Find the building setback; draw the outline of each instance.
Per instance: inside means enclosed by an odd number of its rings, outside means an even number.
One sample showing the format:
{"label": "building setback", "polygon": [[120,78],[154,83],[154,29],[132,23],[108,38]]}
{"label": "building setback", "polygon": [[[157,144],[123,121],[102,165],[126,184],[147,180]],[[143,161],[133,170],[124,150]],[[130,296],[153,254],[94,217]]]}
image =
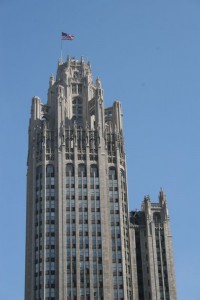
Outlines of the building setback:
{"label": "building setback", "polygon": [[175,284],[171,241],[166,203],[163,192],[160,195],[160,203],[155,205],[145,198],[142,212],[131,212],[129,225],[125,152],[121,105],[119,101],[115,101],[112,107],[104,108],[104,100],[101,82],[98,78],[93,83],[90,63],[68,57],[65,63],[59,62],[56,79],[50,76],[47,104],[43,104],[38,96],[32,99],[31,115],[29,127],[29,141],[27,183],[26,261],[25,288],[25,300],[105,299],[131,299],[165,299],[176,300]]}

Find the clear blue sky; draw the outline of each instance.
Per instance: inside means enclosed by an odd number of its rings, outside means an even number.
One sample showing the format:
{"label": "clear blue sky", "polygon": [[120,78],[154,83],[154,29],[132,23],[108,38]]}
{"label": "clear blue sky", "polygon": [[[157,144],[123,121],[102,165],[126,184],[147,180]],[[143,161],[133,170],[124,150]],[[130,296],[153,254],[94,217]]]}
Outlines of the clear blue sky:
{"label": "clear blue sky", "polygon": [[128,173],[130,209],[140,208],[144,195],[150,194],[152,201],[157,201],[159,189],[163,187],[167,195],[173,238],[178,294],[178,300],[200,300],[200,294],[200,228],[199,221],[200,199],[200,4],[199,0],[128,0],[122,1],[94,0],[60,1],[52,0],[0,0],[0,83],[1,99],[0,120],[1,124],[0,171],[1,206],[0,231],[1,240],[0,247],[0,300],[22,300],[24,287],[25,214],[27,141],[28,124],[32,96],[38,95],[45,103],[50,73],[56,73],[57,61],[60,55],[60,31],[76,34],[76,39],[72,42],[63,42],[63,56],[83,56],[91,61],[94,78],[100,76],[105,94],[105,102],[108,107],[115,99],[119,99],[123,105]]}

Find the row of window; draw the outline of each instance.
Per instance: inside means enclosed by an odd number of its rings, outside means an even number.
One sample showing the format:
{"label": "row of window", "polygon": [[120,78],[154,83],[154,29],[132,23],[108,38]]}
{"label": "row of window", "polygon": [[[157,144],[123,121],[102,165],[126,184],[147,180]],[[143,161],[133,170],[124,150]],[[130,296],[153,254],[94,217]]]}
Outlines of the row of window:
{"label": "row of window", "polygon": [[[156,243],[157,258],[158,266],[159,283],[160,291],[160,295],[161,293],[162,297],[165,292],[167,294],[169,291],[168,280],[168,276],[166,264],[166,252],[164,247],[165,243],[164,238],[164,230],[155,229]],[[161,217],[159,213],[154,213],[154,220],[155,224],[160,224],[161,220]],[[162,244],[162,247],[160,247],[160,244]],[[162,261],[162,266],[161,263],[161,259]],[[164,269],[163,267],[164,265]]]}
{"label": "row of window", "polygon": [[118,189],[117,174],[115,169],[110,167],[109,172],[109,189],[110,211],[111,225],[112,247],[112,257],[113,277],[113,281],[114,299],[123,299],[123,293],[122,266],[121,262],[122,258],[121,247],[120,228],[119,224],[120,220],[119,213],[118,193]]}
{"label": "row of window", "polygon": [[[47,165],[46,170],[46,177],[47,177],[46,181],[46,185],[48,185],[52,187],[55,183],[54,173],[54,169],[53,165]],[[66,177],[67,175],[66,182],[67,185],[70,181],[72,185],[73,183],[74,185],[74,165],[72,164],[67,164],[66,167]],[[114,167],[109,168],[109,179],[113,181],[109,183],[109,187],[114,187],[114,189],[117,188],[117,175],[116,171]],[[36,185],[37,189],[41,184],[42,186],[42,166],[38,166],[37,168],[36,175]],[[88,181],[87,180],[86,166],[83,164],[79,164],[78,167],[78,176],[81,177],[86,177],[82,180]],[[91,165],[90,168],[90,176],[93,177],[98,177],[98,169],[97,165]],[[95,180],[96,184],[98,184],[98,178],[94,179],[92,177],[91,182],[92,184]],[[123,175],[124,177],[124,172],[125,171],[121,170],[121,179]],[[125,179],[123,179],[123,183],[125,184]],[[81,183],[81,179],[79,179],[79,183]],[[71,179],[68,178],[70,177]]]}
{"label": "row of window", "polygon": [[46,170],[46,209],[45,214],[46,232],[45,247],[46,251],[45,256],[45,264],[42,263],[42,250],[38,250],[43,243],[42,230],[42,220],[43,216],[42,211],[42,196],[43,192],[42,187],[42,166],[37,167],[36,174],[36,195],[35,228],[36,229],[35,244],[36,249],[35,254],[35,274],[37,274],[35,281],[35,285],[38,290],[35,294],[35,299],[40,299],[39,296],[41,292],[41,286],[43,266],[45,266],[46,279],[46,285],[50,285],[51,288],[45,288],[45,299],[55,299],[55,264],[55,210],[55,192],[54,188],[55,186],[54,169],[53,165],[47,165]]}

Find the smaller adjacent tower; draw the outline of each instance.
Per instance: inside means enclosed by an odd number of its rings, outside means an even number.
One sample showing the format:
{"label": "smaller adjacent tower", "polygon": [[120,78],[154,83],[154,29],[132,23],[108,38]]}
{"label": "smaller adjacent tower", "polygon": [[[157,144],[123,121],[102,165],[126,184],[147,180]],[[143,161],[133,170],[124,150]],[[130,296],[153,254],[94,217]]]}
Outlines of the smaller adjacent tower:
{"label": "smaller adjacent tower", "polygon": [[134,294],[133,299],[145,300],[149,299],[156,300],[177,300],[176,290],[174,266],[172,247],[172,237],[170,231],[169,218],[165,194],[161,188],[159,195],[159,203],[151,203],[149,196],[145,197],[143,202],[141,211],[134,211],[130,212],[130,239],[131,247],[132,267],[133,289]]}

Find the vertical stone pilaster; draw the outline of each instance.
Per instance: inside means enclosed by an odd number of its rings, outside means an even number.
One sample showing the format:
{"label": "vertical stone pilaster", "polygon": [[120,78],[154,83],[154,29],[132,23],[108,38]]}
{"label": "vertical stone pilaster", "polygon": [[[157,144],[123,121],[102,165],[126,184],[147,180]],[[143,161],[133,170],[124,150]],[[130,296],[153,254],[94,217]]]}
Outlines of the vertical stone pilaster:
{"label": "vertical stone pilaster", "polygon": [[42,255],[42,286],[41,290],[42,294],[42,298],[46,299],[45,298],[45,283],[46,277],[45,279],[46,271],[46,127],[45,123],[43,123],[42,130],[43,137],[42,146],[42,172],[43,176],[42,179],[43,185],[42,183],[43,188],[42,205],[42,230],[42,250],[43,248]]}
{"label": "vertical stone pilaster", "polygon": [[87,186],[88,204],[88,228],[89,246],[89,264],[90,282],[90,299],[93,300],[94,300],[93,285],[93,258],[92,243],[92,239],[91,220],[91,202],[90,183],[90,161],[89,150],[89,146],[87,143],[86,148],[86,160],[87,178]]}
{"label": "vertical stone pilaster", "polygon": [[34,215],[33,213],[35,209],[34,201],[35,197],[34,180],[35,176],[35,155],[34,150],[30,149],[29,158],[27,177],[27,199],[26,218],[26,254],[25,277],[25,300],[34,300],[34,268],[35,254],[34,250],[35,246],[34,235],[35,230],[34,221]]}
{"label": "vertical stone pilaster", "polygon": [[[77,291],[77,299],[80,299],[80,258],[79,239],[79,207],[78,194],[76,191],[75,196],[75,202],[76,220],[76,273]],[[75,188],[78,192],[78,158],[77,147],[77,143],[75,139],[74,140],[74,162],[75,180]],[[74,131],[75,137],[77,134],[76,129],[75,127]]]}
{"label": "vertical stone pilaster", "polygon": [[121,179],[120,157],[119,152],[117,145],[116,144],[116,167],[117,171],[118,191],[119,202],[120,222],[120,226],[121,246],[122,260],[123,280],[124,300],[127,300],[127,293],[128,289],[127,284],[127,271],[126,269],[129,264],[129,260],[126,257],[127,253],[126,252],[126,248],[124,243],[124,239],[126,239],[126,232],[128,233],[127,227],[126,229],[124,228],[128,226],[124,224],[124,218],[123,220],[124,215],[127,215],[128,218],[128,216],[127,211],[124,211],[124,207],[123,206],[124,204],[122,198]]}
{"label": "vertical stone pilaster", "polygon": [[164,224],[165,245],[166,249],[167,272],[168,276],[169,291],[170,299],[177,300],[176,283],[174,265],[173,251],[172,242],[172,238],[170,230],[169,219],[167,219]]}
{"label": "vertical stone pilaster", "polygon": [[110,225],[109,210],[109,204],[108,185],[107,187],[108,181],[108,176],[107,172],[108,168],[106,157],[103,147],[98,147],[98,155],[99,175],[100,197],[101,222],[101,226],[102,248],[102,257],[103,277],[104,299],[114,299],[113,292],[113,288],[112,267],[112,262],[111,239]]}
{"label": "vertical stone pilaster", "polygon": [[137,275],[138,277],[137,270],[137,266],[136,249],[135,234],[135,230],[133,226],[131,224],[130,226],[130,246],[131,262],[131,266],[132,284],[132,291],[133,299],[135,300],[139,300],[138,290],[138,286]]}

